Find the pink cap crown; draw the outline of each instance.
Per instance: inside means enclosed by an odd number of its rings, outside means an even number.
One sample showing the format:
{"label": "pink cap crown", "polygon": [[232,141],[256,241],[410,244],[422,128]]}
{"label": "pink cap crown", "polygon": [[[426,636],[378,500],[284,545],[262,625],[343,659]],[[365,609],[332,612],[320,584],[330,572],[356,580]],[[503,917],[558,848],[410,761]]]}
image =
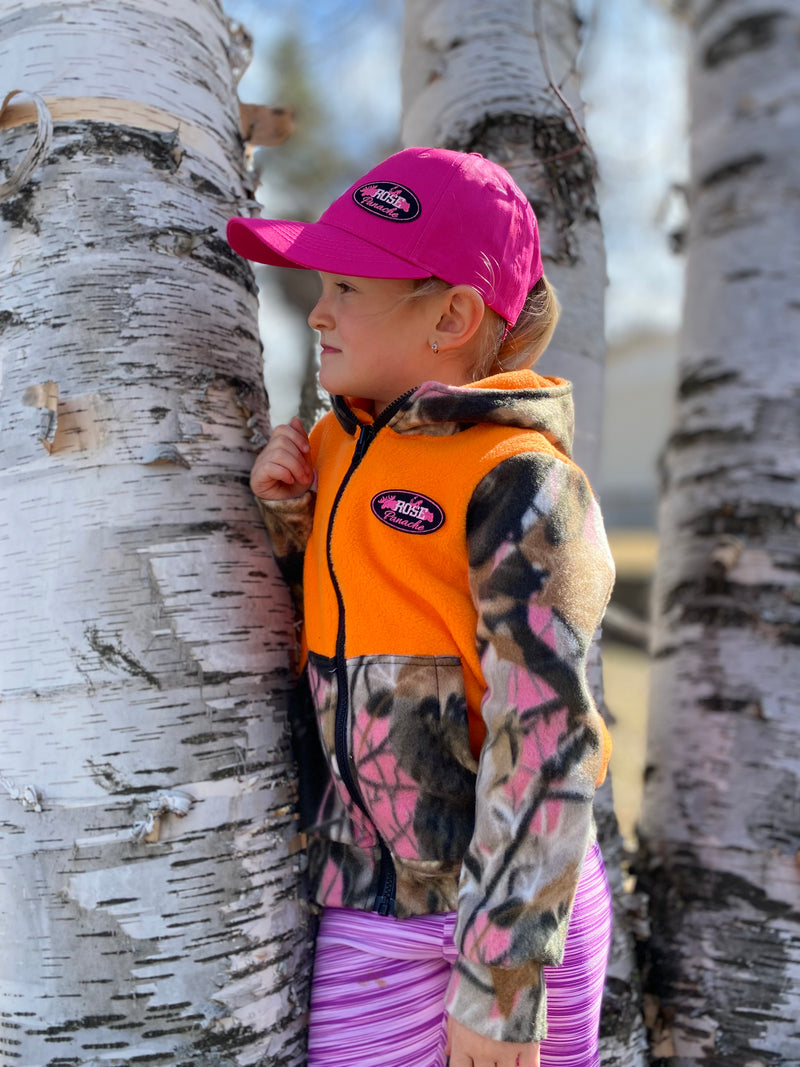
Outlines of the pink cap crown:
{"label": "pink cap crown", "polygon": [[437,276],[453,285],[469,284],[478,291],[485,303],[513,325],[530,290],[543,274],[537,221],[528,201],[504,168],[476,153],[466,154],[442,149],[417,147],[403,150],[380,163],[331,204],[316,223],[254,218],[232,218],[226,231],[231,247],[244,257],[262,263],[364,277],[393,278],[421,278]]}

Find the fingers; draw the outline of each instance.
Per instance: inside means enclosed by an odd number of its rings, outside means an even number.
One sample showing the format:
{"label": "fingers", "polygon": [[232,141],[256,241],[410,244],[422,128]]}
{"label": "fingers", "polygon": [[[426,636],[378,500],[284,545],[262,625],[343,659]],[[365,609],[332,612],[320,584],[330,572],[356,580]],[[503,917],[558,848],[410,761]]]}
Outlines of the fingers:
{"label": "fingers", "polygon": [[308,460],[309,444],[308,436],[299,419],[294,417],[288,425],[280,425],[275,428],[269,442],[256,459],[250,478],[251,487],[256,496],[264,500],[283,499],[300,496],[310,487],[314,478],[314,470]]}
{"label": "fingers", "polygon": [[453,1018],[448,1017],[448,1035],[446,1052],[449,1056],[450,1067],[539,1067],[539,1045],[496,1041],[475,1033]]}
{"label": "fingers", "polygon": [[289,423],[280,425],[275,428],[265,451],[271,448],[291,448],[303,455],[307,454],[310,448],[308,436],[299,418],[295,416]]}

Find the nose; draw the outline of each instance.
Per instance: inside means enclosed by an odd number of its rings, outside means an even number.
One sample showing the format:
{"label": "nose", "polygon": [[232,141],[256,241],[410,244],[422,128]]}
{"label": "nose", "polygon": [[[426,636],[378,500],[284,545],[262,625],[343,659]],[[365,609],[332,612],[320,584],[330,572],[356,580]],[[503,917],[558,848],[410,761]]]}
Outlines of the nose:
{"label": "nose", "polygon": [[332,325],[332,317],[329,306],[323,293],[308,315],[307,320],[312,329],[320,331]]}

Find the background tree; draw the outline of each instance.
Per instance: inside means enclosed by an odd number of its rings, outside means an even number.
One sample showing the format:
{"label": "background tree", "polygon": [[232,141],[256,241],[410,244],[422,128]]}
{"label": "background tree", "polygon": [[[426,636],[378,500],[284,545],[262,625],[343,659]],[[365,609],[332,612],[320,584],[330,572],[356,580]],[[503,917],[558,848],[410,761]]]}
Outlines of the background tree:
{"label": "background tree", "polygon": [[0,65],[6,90],[25,90],[4,102],[0,148],[0,455],[0,603],[0,1063],[21,1065],[110,1063],[302,1065],[307,937],[290,842],[295,833],[284,707],[292,635],[288,597],[278,576],[247,484],[252,455],[268,429],[252,274],[224,242],[225,220],[248,207],[235,89],[246,41],[232,37],[217,0],[51,5],[0,0]]}
{"label": "background tree", "polygon": [[[336,93],[320,75],[309,53],[309,36],[324,39],[326,53],[334,39],[345,70],[353,64],[356,42],[362,37],[365,19],[385,18],[383,0],[362,0],[356,4],[332,0],[322,5],[305,0],[282,11],[281,29],[260,55],[255,71],[262,70],[257,98],[278,100],[296,117],[292,139],[276,147],[264,147],[253,153],[253,165],[265,216],[316,220],[329,203],[377,160],[397,149],[396,130],[390,138],[362,118],[353,137],[353,115],[347,113],[347,97],[339,91],[349,75],[338,73]],[[300,367],[279,348],[267,347],[267,381],[286,387],[287,379],[298,379],[299,415],[309,429],[328,403],[316,384],[319,366],[317,338],[305,325],[305,318],[318,297],[319,281],[316,273],[255,266],[254,271],[262,293],[262,302],[268,317],[273,292],[287,309],[292,309],[303,326],[304,347]],[[235,0],[234,7],[248,11],[246,0]],[[342,135],[350,121],[349,137]]]}
{"label": "background tree", "polygon": [[800,739],[800,601],[799,588],[800,369],[798,327],[800,125],[797,109],[797,52],[800,6],[795,0],[769,5],[694,0],[686,5],[692,24],[690,217],[687,285],[678,401],[673,432],[664,456],[648,759],[640,880],[650,894],[652,922],[649,959],[655,1062],[667,1064],[724,1064],[729,1067],[800,1063],[800,916],[798,886]]}
{"label": "background tree", "polygon": [[[577,413],[576,458],[595,482],[598,474],[604,344],[603,317],[605,263],[595,188],[595,165],[583,131],[577,60],[580,23],[569,0],[498,0],[490,6],[479,0],[407,0],[403,80],[403,141],[407,144],[430,144],[462,151],[479,151],[506,167],[530,199],[539,220],[546,273],[562,297],[564,312],[554,340],[537,369],[569,378],[574,383]],[[620,876],[621,845],[609,785],[599,792],[596,806],[601,842],[615,892],[617,917],[603,1021],[603,1062],[606,1066],[643,1064],[644,1034],[639,1007],[639,992]],[[595,691],[601,690],[599,660],[595,668]]]}
{"label": "background tree", "polygon": [[[335,126],[328,103],[318,92],[309,75],[309,61],[301,38],[293,29],[288,28],[275,42],[266,59],[274,86],[274,97],[290,109],[297,121],[293,138],[278,148],[264,147],[253,153],[253,169],[267,203],[266,215],[315,221],[324,209],[360,172],[359,164],[348,156],[333,133]],[[256,265],[253,269],[260,288],[264,292],[273,284],[286,302],[303,321],[317,299],[319,282],[315,272],[282,270]],[[299,413],[308,429],[314,424],[325,404],[316,381],[319,365],[316,338],[312,331],[307,330],[303,367],[293,370],[302,380],[299,398]],[[273,353],[284,375],[288,370],[284,353]]]}

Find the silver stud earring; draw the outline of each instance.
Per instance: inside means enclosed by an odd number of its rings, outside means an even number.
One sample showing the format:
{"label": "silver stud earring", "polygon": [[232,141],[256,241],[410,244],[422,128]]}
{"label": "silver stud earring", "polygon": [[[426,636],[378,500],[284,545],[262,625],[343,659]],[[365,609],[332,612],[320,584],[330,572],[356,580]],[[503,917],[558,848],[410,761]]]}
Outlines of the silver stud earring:
{"label": "silver stud earring", "polygon": [[432,342],[430,346],[434,354],[437,355],[439,350],[438,342],[434,341],[435,342]]}

